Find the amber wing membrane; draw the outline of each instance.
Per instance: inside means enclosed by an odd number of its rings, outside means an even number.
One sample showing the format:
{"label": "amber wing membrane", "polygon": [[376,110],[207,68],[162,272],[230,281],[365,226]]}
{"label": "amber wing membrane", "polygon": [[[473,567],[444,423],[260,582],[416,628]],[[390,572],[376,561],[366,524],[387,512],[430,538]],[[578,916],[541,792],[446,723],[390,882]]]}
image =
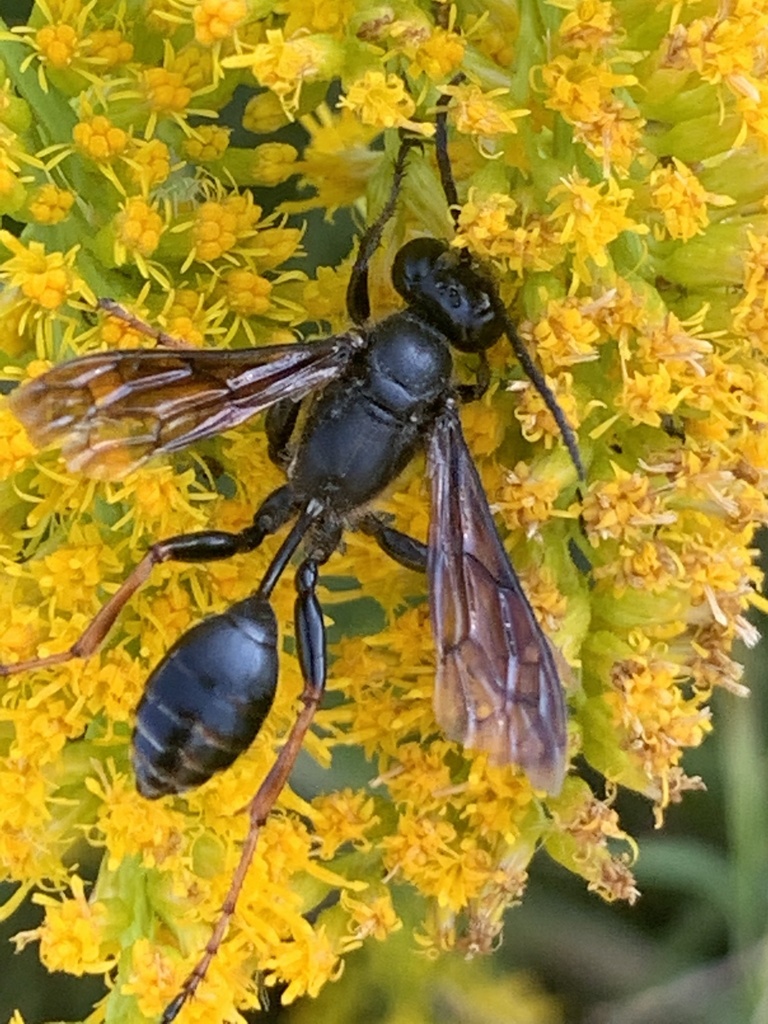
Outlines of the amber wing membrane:
{"label": "amber wing membrane", "polygon": [[121,478],[155,453],[171,452],[234,427],[282,399],[297,400],[342,373],[354,349],[361,344],[360,336],[352,332],[313,343],[233,350],[191,349],[148,349],[108,351],[82,357],[57,366],[20,387],[10,397],[11,408],[37,446],[59,445],[70,469],[99,478]]}
{"label": "amber wing membrane", "polygon": [[525,771],[533,785],[554,794],[560,792],[565,772],[566,748],[566,711],[563,690],[550,645],[539,626],[498,535],[479,476],[465,442],[456,410],[452,406],[440,417],[432,433],[429,454],[429,470],[432,487],[432,507],[428,549],[428,569],[432,626],[437,647],[436,719],[448,737],[459,741],[466,747],[487,752],[494,765],[515,764]]}

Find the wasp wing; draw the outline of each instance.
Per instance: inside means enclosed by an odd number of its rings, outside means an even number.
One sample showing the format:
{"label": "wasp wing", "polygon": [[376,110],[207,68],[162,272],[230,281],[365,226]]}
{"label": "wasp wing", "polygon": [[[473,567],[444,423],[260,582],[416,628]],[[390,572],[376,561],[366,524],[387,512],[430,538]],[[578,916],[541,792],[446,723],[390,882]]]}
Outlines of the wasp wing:
{"label": "wasp wing", "polygon": [[363,340],[354,331],[314,343],[231,350],[195,349],[147,349],[108,351],[85,356],[59,365],[17,389],[10,397],[10,406],[38,448],[58,443],[70,469],[100,478],[120,478],[156,453],[173,451],[233,427],[283,399],[297,400],[340,375]]}
{"label": "wasp wing", "polygon": [[432,503],[428,548],[428,569],[432,625],[437,651],[435,717],[447,736],[468,748],[486,751],[493,765],[515,764],[524,770],[534,786],[555,794],[561,789],[565,771],[566,745],[566,711],[563,690],[550,645],[540,627],[498,535],[478,473],[464,439],[456,409],[451,406],[438,420],[432,434],[429,451]]}

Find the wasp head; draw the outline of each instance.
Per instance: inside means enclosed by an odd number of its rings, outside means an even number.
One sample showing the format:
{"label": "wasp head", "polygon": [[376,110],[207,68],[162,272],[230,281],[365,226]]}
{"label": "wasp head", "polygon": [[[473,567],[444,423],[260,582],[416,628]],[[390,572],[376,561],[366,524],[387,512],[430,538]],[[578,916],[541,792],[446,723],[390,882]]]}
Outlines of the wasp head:
{"label": "wasp head", "polygon": [[490,277],[468,255],[466,250],[456,249],[437,239],[422,237],[410,241],[399,250],[393,263],[392,278],[394,286],[413,312],[427,323],[442,331],[454,347],[465,352],[480,352],[493,345],[504,331],[504,311],[495,285]]}

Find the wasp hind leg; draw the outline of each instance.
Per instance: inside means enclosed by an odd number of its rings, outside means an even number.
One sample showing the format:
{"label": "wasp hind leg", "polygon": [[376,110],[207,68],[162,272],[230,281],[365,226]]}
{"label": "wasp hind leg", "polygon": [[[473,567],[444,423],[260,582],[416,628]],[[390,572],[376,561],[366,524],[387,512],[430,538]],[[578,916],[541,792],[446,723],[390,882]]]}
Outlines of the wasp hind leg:
{"label": "wasp hind leg", "polygon": [[323,554],[318,557],[305,559],[296,572],[295,632],[297,651],[304,683],[300,698],[301,708],[289,734],[272,767],[248,806],[250,822],[239,861],[216,923],[202,956],[188,976],[179,993],[164,1011],[161,1024],[171,1024],[203,980],[225,936],[235,911],[238,899],[257,846],[259,835],[290,775],[324,691],[327,671],[326,636],[322,610],[316,592],[319,565],[328,556]]}

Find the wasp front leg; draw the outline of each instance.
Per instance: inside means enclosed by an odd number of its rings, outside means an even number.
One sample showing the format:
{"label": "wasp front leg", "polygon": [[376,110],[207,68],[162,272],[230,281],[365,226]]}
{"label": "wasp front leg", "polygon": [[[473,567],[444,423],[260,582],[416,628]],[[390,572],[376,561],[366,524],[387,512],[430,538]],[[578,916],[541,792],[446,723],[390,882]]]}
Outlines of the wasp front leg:
{"label": "wasp front leg", "polygon": [[378,217],[366,230],[361,239],[357,255],[352,270],[346,296],[348,313],[353,323],[360,325],[369,320],[371,314],[368,281],[368,273],[370,260],[379,248],[385,227],[394,214],[396,204],[405,175],[406,158],[413,147],[422,145],[423,139],[405,135],[401,140],[395,164],[391,189],[387,200]]}

